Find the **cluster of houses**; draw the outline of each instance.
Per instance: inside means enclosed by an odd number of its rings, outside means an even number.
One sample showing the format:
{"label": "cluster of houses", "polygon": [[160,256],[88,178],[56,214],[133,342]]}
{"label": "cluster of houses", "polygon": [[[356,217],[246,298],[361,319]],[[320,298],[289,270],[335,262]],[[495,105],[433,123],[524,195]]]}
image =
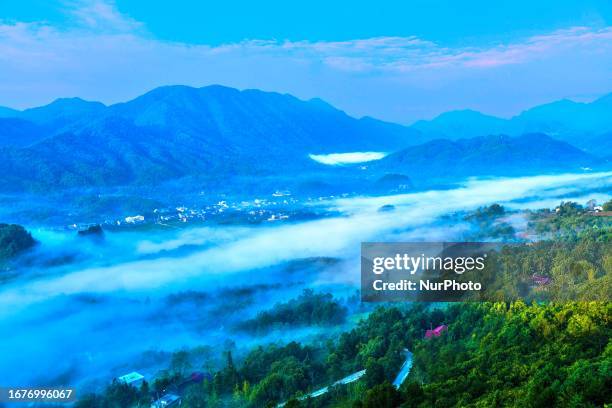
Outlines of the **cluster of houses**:
{"label": "cluster of houses", "polygon": [[[93,226],[111,229],[149,224],[156,224],[170,227],[186,223],[205,222],[203,221],[226,223],[258,223],[282,221],[301,216],[297,208],[301,208],[301,201],[288,191],[275,191],[270,198],[257,198],[250,201],[234,201],[223,200],[198,208],[190,208],[186,206],[180,206],[169,208],[154,209],[150,212],[127,215],[121,218],[108,220],[100,224],[82,223],[68,225],[69,229],[81,231]],[[312,198],[308,197],[304,200],[310,203],[319,202],[349,195],[345,193],[338,196],[331,195]]]}
{"label": "cluster of houses", "polygon": [[[108,228],[115,228],[125,226],[132,226],[153,223],[166,226],[174,224],[194,222],[213,221],[242,221],[251,223],[283,221],[291,218],[291,212],[287,209],[300,202],[287,191],[277,191],[272,194],[272,198],[257,198],[251,201],[240,201],[232,202],[225,200],[199,208],[190,208],[186,206],[180,206],[173,208],[154,209],[153,212],[128,215],[119,219],[109,220],[103,223]],[[88,228],[91,224],[72,224],[68,228],[79,230]]]}
{"label": "cluster of houses", "polygon": [[[221,219],[242,214],[249,222],[264,221],[275,221],[288,219],[290,216],[276,209],[281,206],[286,206],[297,203],[296,199],[290,197],[291,193],[284,191],[278,191],[272,194],[274,199],[259,198],[252,201],[229,202],[226,200],[219,201],[215,204],[209,205],[202,208],[189,208],[185,206],[180,206],[173,209],[154,209],[150,221],[159,224],[165,224],[174,222],[189,223],[187,222]],[[123,223],[130,224],[145,223],[145,216],[141,215],[127,216],[122,220],[117,220],[115,224],[120,225]]]}
{"label": "cluster of houses", "polygon": [[[590,199],[586,204],[585,208],[587,212],[588,213],[593,215],[606,216],[612,216],[612,211],[604,211],[604,207],[602,205],[598,205],[598,204],[595,199]],[[555,208],[555,212],[558,213],[562,210],[561,206],[559,206]]]}
{"label": "cluster of houses", "polygon": [[[181,383],[176,385],[171,392],[165,392],[151,403],[151,408],[162,408],[177,407],[181,405],[181,394],[187,386],[194,384],[202,383],[205,380],[213,380],[210,374],[199,372],[193,372],[191,375],[184,379]],[[145,376],[135,371],[116,378],[119,382],[139,388],[145,380]]]}
{"label": "cluster of houses", "polygon": [[[603,206],[597,204],[596,200],[592,199],[586,203],[585,209],[588,214],[599,216],[612,216],[612,211],[605,211]],[[560,213],[562,210],[562,205],[555,207],[555,213]]]}
{"label": "cluster of houses", "polygon": [[603,206],[599,205],[597,205],[597,203],[595,200],[591,199],[586,203],[586,207],[589,212],[599,213],[603,212]]}

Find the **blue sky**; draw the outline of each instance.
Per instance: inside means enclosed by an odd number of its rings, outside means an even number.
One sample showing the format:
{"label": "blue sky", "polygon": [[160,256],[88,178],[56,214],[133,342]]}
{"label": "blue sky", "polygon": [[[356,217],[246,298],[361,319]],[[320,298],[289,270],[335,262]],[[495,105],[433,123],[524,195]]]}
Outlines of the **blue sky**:
{"label": "blue sky", "polygon": [[179,83],[196,86],[218,83],[239,88],[253,88],[290,93],[304,99],[320,97],[356,116],[368,115],[402,123],[432,117],[446,110],[470,108],[501,116],[511,116],[531,106],[563,98],[589,100],[612,91],[612,1],[435,1],[261,1],[196,1],[150,2],[130,0],[70,0],[62,1],[24,0],[17,2],[0,1],[0,105],[21,108],[43,104],[59,97],[76,96],[111,103],[129,99],[157,86]]}

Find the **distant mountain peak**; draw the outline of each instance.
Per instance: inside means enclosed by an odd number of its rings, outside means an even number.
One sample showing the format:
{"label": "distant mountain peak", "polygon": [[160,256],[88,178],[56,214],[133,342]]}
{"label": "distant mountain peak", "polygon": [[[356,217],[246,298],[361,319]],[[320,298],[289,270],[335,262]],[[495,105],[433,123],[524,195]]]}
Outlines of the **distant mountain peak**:
{"label": "distant mountain peak", "polygon": [[[161,100],[171,98],[190,96],[196,95],[201,88],[197,88],[184,85],[167,85],[165,86],[161,86],[148,91],[132,100],[132,101],[141,100]],[[123,105],[130,102],[130,101],[117,104],[118,105]]]}
{"label": "distant mountain peak", "polygon": [[612,106],[612,93],[607,93],[609,94],[604,95],[592,102],[592,104],[611,106]]}
{"label": "distant mountain peak", "polygon": [[46,124],[62,122],[66,122],[68,118],[75,117],[83,118],[85,116],[104,111],[106,107],[103,103],[95,101],[87,101],[78,97],[73,97],[69,98],[59,98],[48,104],[40,107],[31,108],[20,112],[19,117],[26,119],[39,124]]}
{"label": "distant mountain peak", "polygon": [[338,109],[329,103],[324,100],[320,98],[312,98],[307,101],[307,102],[313,106],[317,106],[324,109],[335,110],[333,111],[338,110]]}
{"label": "distant mountain peak", "polygon": [[457,110],[453,110],[445,112],[439,115],[438,117],[451,116],[459,115],[464,116],[468,116],[489,117],[493,117],[490,115],[488,115],[476,110],[472,109],[455,109]]}
{"label": "distant mountain peak", "polygon": [[453,139],[466,138],[485,135],[502,133],[507,120],[492,116],[470,109],[455,110],[442,113],[430,121],[422,120],[413,124],[412,128],[420,131],[431,138],[444,138]]}
{"label": "distant mountain peak", "polygon": [[17,116],[19,113],[20,112],[16,110],[8,107],[0,106],[0,118],[13,117]]}
{"label": "distant mountain peak", "polygon": [[[47,105],[40,108],[51,108],[75,110],[76,109],[102,109],[107,106],[101,102],[97,101],[88,101],[83,99],[79,97],[70,97],[66,98],[58,98]],[[35,109],[41,109],[39,108],[32,108]],[[31,109],[25,110],[27,111]]]}
{"label": "distant mountain peak", "polygon": [[565,98],[562,99],[532,107],[523,111],[518,115],[514,117],[517,118],[528,115],[531,115],[535,113],[539,114],[541,112],[555,112],[560,110],[567,111],[568,109],[572,110],[585,104]]}
{"label": "distant mountain peak", "polygon": [[67,105],[74,104],[89,104],[93,103],[98,104],[102,104],[101,102],[93,101],[88,101],[80,97],[59,97],[61,98],[57,98],[50,104],[69,104]]}

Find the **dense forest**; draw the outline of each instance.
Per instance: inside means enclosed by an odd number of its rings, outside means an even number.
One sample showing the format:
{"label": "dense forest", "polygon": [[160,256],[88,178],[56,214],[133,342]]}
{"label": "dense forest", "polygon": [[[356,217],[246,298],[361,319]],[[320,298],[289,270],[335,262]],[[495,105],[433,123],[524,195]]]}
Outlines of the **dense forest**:
{"label": "dense forest", "polygon": [[347,312],[346,308],[334,301],[332,294],[317,294],[311,289],[306,289],[298,298],[290,300],[289,302],[277,304],[272,310],[260,312],[255,318],[244,321],[238,325],[238,329],[257,333],[261,333],[274,328],[308,326],[328,326],[343,323],[346,318]]}
{"label": "dense forest", "polygon": [[[471,303],[423,303],[383,305],[368,313],[352,329],[336,337],[305,344],[295,342],[257,346],[245,355],[235,356],[230,348],[224,352],[222,366],[209,371],[202,382],[185,384],[189,371],[203,368],[189,366],[189,352],[177,352],[172,365],[150,384],[146,383],[139,389],[114,382],[101,394],[84,396],[76,405],[81,408],[148,406],[153,396],[170,391],[181,394],[184,407],[274,407],[281,403],[288,407],[344,407],[361,408],[491,406],[540,407],[597,407],[612,404],[612,305],[609,301],[612,273],[612,227],[608,217],[601,217],[573,203],[563,203],[557,211],[528,212],[529,229],[545,237],[545,241],[502,251],[503,265],[519,274],[537,273],[547,278],[546,290],[552,300],[540,302],[525,300]],[[257,331],[283,324],[323,325],[344,320],[346,311],[332,296],[308,291],[297,298],[260,314],[246,324],[245,328]],[[365,374],[357,381],[333,386],[317,398],[307,397],[309,393],[365,368]],[[406,350],[412,351],[413,366],[406,380],[397,389],[392,383],[406,357]],[[503,208],[489,207],[471,215],[476,222],[488,223],[504,214]],[[595,291],[600,301],[574,301],[581,291]],[[439,336],[425,337],[426,330],[444,324],[448,328]],[[499,285],[500,292],[511,291],[513,286]]]}
{"label": "dense forest", "polygon": [[0,223],[0,261],[8,259],[30,248],[35,245],[35,241],[29,232],[26,231],[22,226],[13,224],[4,224]]}
{"label": "dense forest", "polygon": [[[529,305],[519,301],[514,303],[461,304],[436,308],[419,306],[403,310],[396,308],[379,308],[350,332],[343,334],[337,342],[322,346],[306,346],[295,343],[255,348],[238,366],[228,351],[226,367],[214,374],[212,380],[189,387],[184,394],[183,406],[204,407],[263,407],[289,400],[288,407],[395,407],[512,406],[522,407],[581,406],[601,406],[612,401],[612,344],[610,345],[612,305],[602,302]],[[133,406],[150,403],[148,384],[139,390],[116,382],[111,384],[102,396],[90,396],[77,403],[81,407],[102,407]],[[367,370],[363,379],[347,386],[338,386],[321,397],[302,400],[290,399],[362,367]],[[397,390],[390,384],[403,359],[402,350],[406,347],[414,351],[414,368],[405,383]],[[427,340],[422,337],[425,328],[443,322],[448,323],[449,329],[445,335]],[[151,389],[162,391],[180,377],[169,373],[168,377],[157,380]]]}

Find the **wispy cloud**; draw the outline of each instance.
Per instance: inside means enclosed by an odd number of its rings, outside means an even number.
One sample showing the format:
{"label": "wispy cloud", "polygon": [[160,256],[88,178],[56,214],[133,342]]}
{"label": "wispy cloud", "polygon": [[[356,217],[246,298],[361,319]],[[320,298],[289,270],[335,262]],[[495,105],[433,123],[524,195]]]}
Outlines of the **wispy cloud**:
{"label": "wispy cloud", "polygon": [[421,69],[432,69],[452,66],[459,67],[488,68],[511,64],[518,64],[575,49],[589,47],[601,51],[601,47],[612,48],[612,27],[595,28],[582,26],[571,27],[509,43],[475,47],[445,47],[434,42],[412,36],[406,37],[380,37],[342,41],[294,41],[250,40],[216,46],[183,44],[157,40],[148,35],[142,23],[120,13],[112,2],[96,0],[75,2],[69,12],[73,19],[73,25],[66,30],[43,23],[0,23],[0,49],[5,59],[18,51],[21,59],[47,57],[76,57],[79,52],[89,48],[108,52],[120,50],[142,52],[148,49],[178,54],[194,58],[207,58],[226,55],[261,55],[312,60],[340,70],[355,71],[379,70],[403,72]]}
{"label": "wispy cloud", "polygon": [[516,42],[476,47],[461,47],[451,48],[442,46],[433,42],[413,37],[380,37],[337,42],[321,41],[316,42],[302,41],[297,42],[259,41],[250,41],[218,47],[219,50],[248,50],[252,52],[291,53],[296,56],[315,58],[334,68],[350,71],[361,71],[376,70],[406,72],[421,69],[430,69],[452,67],[477,68],[491,68],[511,64],[518,64],[555,55],[580,47],[592,48],[601,51],[601,46],[612,49],[612,27],[597,28],[580,26],[558,30],[548,34],[532,36]]}
{"label": "wispy cloud", "polygon": [[[61,96],[80,96],[111,102],[123,100],[160,85],[178,83],[197,85],[216,82],[238,87],[253,87],[290,92],[303,97],[323,96],[329,99],[332,91],[331,102],[341,103],[346,99],[344,108],[353,114],[375,114],[395,108],[380,101],[380,109],[350,108],[354,106],[370,106],[378,100],[357,98],[351,94],[389,88],[386,97],[404,92],[408,101],[415,97],[423,107],[423,99],[416,90],[428,91],[446,84],[461,89],[467,85],[463,78],[493,74],[512,66],[532,70],[521,78],[541,77],[541,69],[564,70],[569,64],[558,64],[558,60],[580,62],[592,72],[591,65],[602,67],[602,73],[611,62],[612,48],[612,27],[572,27],[508,42],[471,46],[449,46],[413,36],[401,37],[379,37],[341,41],[275,41],[255,39],[215,46],[166,41],[154,37],[143,23],[121,13],[111,0],[78,0],[67,4],[68,21],[59,26],[44,22],[9,22],[0,20],[0,78],[10,78],[0,82],[0,103],[15,106],[37,103]],[[576,79],[555,87],[579,87],[582,82],[603,84],[594,74],[592,80],[575,71]],[[507,82],[492,78],[490,86],[503,88]],[[551,82],[568,75],[547,75]],[[543,61],[549,66],[528,68]],[[590,92],[582,85],[581,92]],[[340,85],[345,91],[339,94]]]}
{"label": "wispy cloud", "polygon": [[142,29],[143,24],[119,12],[114,1],[94,0],[80,0],[72,3],[69,9],[69,13],[75,17],[76,22],[88,28],[99,31],[121,32],[125,32]]}

